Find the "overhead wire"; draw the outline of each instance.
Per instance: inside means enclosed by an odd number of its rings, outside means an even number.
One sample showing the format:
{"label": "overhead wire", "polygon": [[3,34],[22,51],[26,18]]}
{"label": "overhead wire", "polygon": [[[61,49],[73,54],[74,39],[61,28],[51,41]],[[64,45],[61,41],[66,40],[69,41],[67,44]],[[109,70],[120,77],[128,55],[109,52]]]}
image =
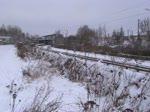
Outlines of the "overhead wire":
{"label": "overhead wire", "polygon": [[150,0],[147,0],[143,2],[136,5],[134,5],[119,11],[113,13],[108,16],[106,16],[99,19],[104,19],[109,17],[112,16],[125,12],[129,10],[138,8],[143,7],[143,4],[145,4],[149,2],[150,2]]}
{"label": "overhead wire", "polygon": [[115,19],[109,21],[101,22],[101,24],[106,24],[111,22],[116,21],[127,19],[135,17],[144,15],[150,13],[150,12],[146,12],[148,13],[142,13],[138,14],[125,17],[121,18]]}
{"label": "overhead wire", "polygon": [[150,0],[148,0],[146,1],[133,6],[127,8],[122,10],[115,13],[114,14],[122,13],[123,12],[127,11],[131,9],[139,8],[140,7],[144,7],[140,5],[142,5],[148,3],[146,2],[150,2]]}
{"label": "overhead wire", "polygon": [[[109,17],[115,15],[128,11],[132,9],[134,9],[138,8],[143,7],[143,5],[149,2],[150,2],[150,0],[146,0],[146,1],[139,3],[135,5],[129,7],[125,9],[121,10],[117,12],[115,12],[109,15]],[[148,13],[142,13],[129,16],[116,19],[114,19],[107,21],[101,22],[98,24],[106,24],[116,21],[124,20],[127,19],[140,16],[150,13],[150,12],[146,12]],[[108,15],[106,18],[106,16],[100,19],[102,19],[107,18],[108,20]]]}

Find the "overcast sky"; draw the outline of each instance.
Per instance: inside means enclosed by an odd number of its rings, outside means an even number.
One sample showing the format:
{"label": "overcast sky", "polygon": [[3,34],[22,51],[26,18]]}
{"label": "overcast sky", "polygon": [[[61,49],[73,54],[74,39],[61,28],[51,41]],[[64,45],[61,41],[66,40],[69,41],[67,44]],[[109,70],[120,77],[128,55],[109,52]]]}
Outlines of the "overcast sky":
{"label": "overcast sky", "polygon": [[[92,28],[98,28],[99,25],[103,25],[105,24],[109,32],[113,29],[119,29],[122,25],[126,31],[127,28],[135,30],[137,25],[137,18],[142,19],[142,18],[150,16],[150,10],[149,12],[144,9],[150,7],[150,0],[0,0],[0,25],[4,24],[7,25],[16,25],[22,28],[23,31],[28,32],[32,34],[35,34],[44,35],[53,33],[57,30],[61,30],[63,34],[64,33],[68,30],[69,35],[70,34],[75,34],[77,29],[81,26],[86,24],[87,25]],[[137,16],[126,19],[121,20],[117,20],[115,19],[125,18],[127,17],[136,15],[142,13],[148,13],[146,14],[141,16]]]}

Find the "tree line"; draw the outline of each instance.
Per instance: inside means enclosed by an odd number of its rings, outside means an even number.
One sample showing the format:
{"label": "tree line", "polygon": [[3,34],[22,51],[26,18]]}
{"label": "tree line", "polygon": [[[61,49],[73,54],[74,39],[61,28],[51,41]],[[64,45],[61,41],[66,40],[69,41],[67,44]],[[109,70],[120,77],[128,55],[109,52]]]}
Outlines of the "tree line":
{"label": "tree line", "polygon": [[28,33],[24,33],[21,29],[20,27],[13,25],[9,25],[7,26],[3,24],[3,25],[0,26],[0,36],[7,36],[11,37],[12,41],[12,44],[15,44],[19,42],[26,42],[30,41],[33,36]]}
{"label": "tree line", "polygon": [[[68,36],[65,41],[65,48],[71,49],[84,51],[88,51],[93,48],[92,52],[95,51],[97,52],[96,48],[98,51],[107,52],[119,53],[123,53],[139,55],[149,55],[150,57],[150,18],[146,18],[142,20],[139,20],[137,26],[138,26],[137,31],[138,33],[129,32],[126,34],[122,26],[119,30],[112,30],[114,31],[110,34],[111,33],[107,33],[107,30],[105,26],[99,26],[99,28],[95,29],[90,28],[86,25],[79,27],[76,34]],[[98,47],[95,47],[96,46]]]}
{"label": "tree line", "polygon": [[[135,34],[132,32],[128,31],[128,33],[126,34],[122,26],[119,30],[113,30],[113,32],[112,33],[108,33],[105,24],[104,26],[100,26],[96,29],[93,29],[86,25],[79,27],[76,34],[67,36],[62,35],[60,31],[56,31],[55,34],[60,35],[57,38],[58,43],[64,43],[64,45],[58,46],[55,47],[60,47],[74,50],[87,51],[97,52],[110,53],[123,53],[139,55],[146,55],[150,56],[150,18],[146,18],[142,20],[139,20],[137,26],[138,26],[137,31],[139,33]],[[21,29],[20,27],[11,25],[5,26],[6,25],[1,25],[0,28],[0,36],[10,36],[12,39],[12,43],[15,44],[19,42],[30,42],[36,38],[36,37],[40,37],[37,35],[31,35],[28,33],[24,33]],[[62,41],[64,42],[59,42]]]}

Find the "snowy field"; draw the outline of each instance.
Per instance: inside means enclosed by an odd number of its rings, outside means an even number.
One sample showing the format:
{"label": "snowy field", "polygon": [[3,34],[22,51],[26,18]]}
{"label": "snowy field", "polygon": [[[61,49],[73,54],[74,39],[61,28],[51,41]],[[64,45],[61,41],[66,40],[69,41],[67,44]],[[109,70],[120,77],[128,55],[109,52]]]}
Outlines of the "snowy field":
{"label": "snowy field", "polygon": [[[26,104],[26,102],[30,102],[34,97],[36,89],[46,83],[46,81],[42,78],[36,80],[31,83],[27,83],[23,80],[22,73],[22,69],[26,63],[27,62],[22,61],[16,54],[16,49],[14,46],[11,45],[7,46],[0,46],[0,91],[0,112],[11,112],[12,105],[12,101],[10,97],[9,88],[6,87],[11,84],[13,80],[17,85],[17,86],[21,88],[21,90],[17,93],[17,97],[16,102],[15,112],[20,112],[20,108],[23,108]],[[61,95],[63,96],[62,99],[62,106],[59,112],[70,112],[74,110],[78,110],[78,106],[76,104],[79,100],[77,99],[81,98],[84,100],[85,97],[86,99],[86,93],[85,89],[81,85],[77,83],[73,83],[62,77],[60,77],[58,73],[54,71],[53,72],[54,76],[52,78],[50,85],[53,89],[53,91],[51,97],[53,99]],[[21,102],[18,101],[21,100]]]}

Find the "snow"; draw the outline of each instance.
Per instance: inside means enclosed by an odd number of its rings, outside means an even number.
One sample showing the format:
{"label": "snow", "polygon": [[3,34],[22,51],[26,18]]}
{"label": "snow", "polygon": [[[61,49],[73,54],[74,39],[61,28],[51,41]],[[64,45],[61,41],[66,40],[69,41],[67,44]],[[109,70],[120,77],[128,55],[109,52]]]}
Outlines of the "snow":
{"label": "snow", "polygon": [[[0,72],[1,70],[0,78],[1,76],[0,83],[0,101],[4,103],[0,103],[0,112],[11,112],[11,109],[12,105],[10,105],[12,101],[9,91],[10,90],[6,86],[10,85],[13,81],[17,84],[17,88],[22,88],[18,91],[17,95],[15,112],[20,112],[20,109],[27,106],[33,99],[36,93],[37,89],[44,85],[45,85],[49,84],[50,86],[53,90],[48,100],[50,101],[58,97],[58,96],[62,96],[62,103],[61,107],[58,112],[79,112],[79,106],[76,104],[81,100],[85,103],[87,100],[87,93],[83,84],[70,81],[60,74],[58,70],[54,68],[50,69],[51,70],[49,74],[49,75],[53,77],[49,78],[49,76],[45,77],[44,76],[30,82],[26,81],[22,74],[22,70],[30,63],[28,61],[24,61],[20,59],[17,55],[16,49],[15,46],[11,45],[4,45],[0,46]],[[135,82],[144,77],[146,73],[144,72],[138,72],[134,70],[128,69],[124,69],[111,65],[107,65],[100,62],[101,61],[97,62],[87,61],[87,62],[89,66],[95,64],[98,69],[102,74],[106,74],[110,75],[110,70],[113,70],[122,69],[122,72],[126,73],[127,75],[131,75],[135,74],[134,77],[131,82]],[[140,89],[137,89],[134,85],[130,91],[130,95],[133,96],[140,93]],[[104,59],[111,59],[111,57],[109,56],[97,55],[95,56]],[[106,104],[104,103],[106,98],[102,97],[100,103],[101,108],[102,106]],[[149,61],[141,62],[142,65],[150,65]],[[67,50],[52,48],[54,50],[65,52]],[[87,54],[90,56],[94,56],[95,55],[91,53]],[[109,81],[105,84],[111,86],[111,82],[109,85]],[[74,51],[68,51],[66,52],[72,53],[74,53]],[[76,53],[84,55],[84,53],[78,52]],[[62,56],[68,59],[70,57],[66,56]],[[124,85],[122,80],[121,86],[125,86]],[[121,89],[119,90],[117,94],[120,94]],[[132,60],[131,63],[134,63],[134,60]],[[115,60],[119,60],[120,58],[116,59],[115,57]],[[83,60],[78,59],[82,62]],[[121,58],[121,59],[123,62],[123,58]],[[49,82],[51,83],[46,83]]]}
{"label": "snow", "polygon": [[63,108],[58,111],[63,112],[68,112],[72,111],[76,112],[79,108],[78,109],[77,103],[79,103],[79,99],[81,99],[85,101],[86,101],[86,92],[84,88],[85,87],[83,87],[77,83],[70,83],[70,81],[63,78],[57,77],[55,77],[52,83],[52,87],[58,87],[56,88],[55,89],[55,93],[63,94],[63,102],[64,100]]}
{"label": "snow", "polygon": [[[0,112],[11,112],[10,102],[11,102],[9,91],[9,90],[6,86],[10,85],[13,80],[17,85],[17,86],[21,88],[21,89],[17,94],[16,105],[15,112],[19,112],[19,110],[23,107],[27,105],[27,103],[31,102],[35,95],[36,89],[41,87],[41,86],[47,82],[44,77],[38,79],[30,83],[27,83],[27,82],[23,80],[22,72],[22,68],[26,65],[27,62],[22,61],[18,56],[17,58],[16,48],[12,45],[8,45],[4,46],[0,46],[0,72],[1,70],[0,78],[1,76],[0,83],[0,101],[4,103],[1,103],[0,106]],[[82,100],[86,100],[86,92],[85,87],[78,83],[75,83],[71,82],[67,79],[60,76],[59,72],[55,72],[55,71],[51,73],[54,74],[54,75],[50,81],[50,85],[53,89],[53,91],[50,99],[54,99],[58,97],[59,95],[63,95],[62,100],[62,105],[59,111],[60,112],[68,112],[72,111],[77,112],[78,108],[79,109],[76,103],[79,103],[79,100],[77,99],[81,98]],[[21,100],[21,102],[18,101]]]}
{"label": "snow", "polygon": [[22,69],[21,68],[22,61],[16,56],[16,50],[14,46],[8,45],[10,46],[0,46],[0,78],[1,76],[0,81],[0,101],[3,102],[0,106],[0,112],[6,112],[4,111],[8,112],[7,111],[9,112],[9,105],[10,101],[9,96],[9,92],[7,88],[5,87],[10,84],[12,80],[16,80],[18,84],[19,80],[20,81]]}

